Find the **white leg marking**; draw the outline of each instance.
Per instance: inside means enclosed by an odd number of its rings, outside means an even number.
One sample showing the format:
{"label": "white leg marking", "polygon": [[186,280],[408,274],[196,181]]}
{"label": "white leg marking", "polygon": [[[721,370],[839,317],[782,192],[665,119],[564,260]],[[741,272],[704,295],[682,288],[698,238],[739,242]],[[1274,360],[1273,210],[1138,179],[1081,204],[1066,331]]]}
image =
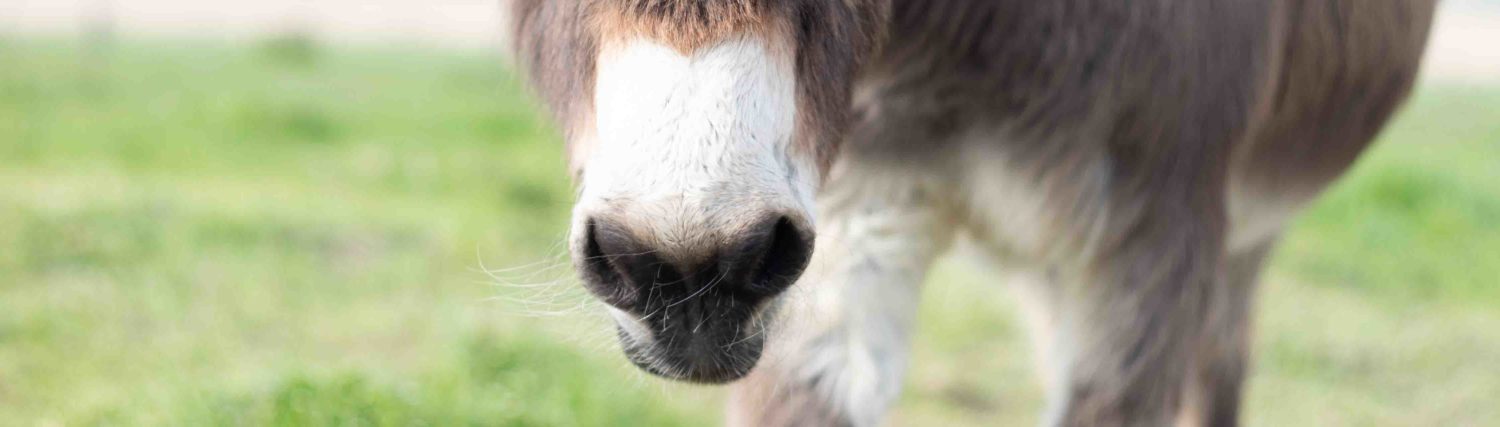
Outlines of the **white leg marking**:
{"label": "white leg marking", "polygon": [[918,303],[919,287],[932,261],[950,245],[953,220],[944,216],[939,203],[912,178],[876,170],[849,170],[840,168],[819,198],[820,213],[824,216],[818,239],[818,248],[808,272],[786,298],[784,328],[772,338],[774,363],[788,370],[787,387],[813,385],[812,393],[824,399],[843,417],[856,426],[877,426],[889,407],[899,395],[908,362],[910,334]]}
{"label": "white leg marking", "polygon": [[1044,273],[1028,271],[1011,275],[1009,285],[1018,302],[1033,348],[1035,365],[1043,384],[1047,399],[1047,406],[1042,418],[1042,425],[1057,425],[1067,407],[1068,395],[1067,383],[1072,365],[1076,359],[1078,344],[1072,332],[1076,328],[1066,323],[1072,316],[1057,311],[1068,306],[1057,301],[1063,297],[1057,283],[1050,282]]}

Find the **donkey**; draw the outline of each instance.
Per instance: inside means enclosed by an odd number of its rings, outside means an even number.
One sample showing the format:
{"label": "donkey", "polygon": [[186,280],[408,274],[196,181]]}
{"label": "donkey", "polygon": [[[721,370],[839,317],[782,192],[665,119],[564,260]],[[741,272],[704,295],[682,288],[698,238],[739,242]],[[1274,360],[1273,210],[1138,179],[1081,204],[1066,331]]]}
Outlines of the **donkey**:
{"label": "donkey", "polygon": [[516,57],[565,137],[577,194],[569,247],[585,288],[607,305],[627,359],[652,374],[693,383],[733,383],[728,418],[730,425],[878,425],[901,389],[920,286],[929,265],[958,239],[1001,270],[1022,302],[1040,354],[1040,376],[1048,391],[1047,425],[1236,425],[1246,370],[1257,273],[1288,221],[1349,167],[1408,95],[1418,69],[1437,0],[512,0]]}

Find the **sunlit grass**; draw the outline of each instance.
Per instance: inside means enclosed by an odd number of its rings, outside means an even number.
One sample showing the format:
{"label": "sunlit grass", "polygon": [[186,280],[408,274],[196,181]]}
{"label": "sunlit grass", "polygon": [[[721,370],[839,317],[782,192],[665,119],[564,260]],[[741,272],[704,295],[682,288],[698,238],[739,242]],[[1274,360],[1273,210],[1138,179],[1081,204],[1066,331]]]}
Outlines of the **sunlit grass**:
{"label": "sunlit grass", "polygon": [[[663,384],[629,367],[612,343],[612,332],[571,282],[561,245],[570,197],[559,143],[499,59],[479,54],[388,49],[328,49],[289,38],[253,47],[154,41],[91,51],[64,40],[0,40],[0,424],[276,425],[700,425],[718,420],[719,389]],[[1495,361],[1500,360],[1500,189],[1500,89],[1426,89],[1370,156],[1295,228],[1279,255],[1262,306],[1259,360],[1247,419],[1258,425],[1453,425],[1500,419]],[[1029,350],[1001,285],[962,263],[947,263],[928,285],[916,366],[895,422],[911,426],[947,423],[1033,425],[1042,400],[1030,370]]]}

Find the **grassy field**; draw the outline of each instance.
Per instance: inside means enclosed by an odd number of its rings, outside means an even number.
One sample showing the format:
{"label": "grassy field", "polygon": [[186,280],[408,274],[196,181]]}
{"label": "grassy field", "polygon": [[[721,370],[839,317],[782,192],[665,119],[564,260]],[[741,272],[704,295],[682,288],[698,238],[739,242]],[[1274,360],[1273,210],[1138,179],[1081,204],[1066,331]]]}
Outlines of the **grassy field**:
{"label": "grassy field", "polygon": [[[327,50],[293,39],[246,45],[146,41],[92,49],[68,41],[0,39],[0,425],[701,425],[717,421],[721,390],[663,383],[639,373],[621,358],[603,318],[571,283],[561,246],[570,200],[559,144],[499,60],[481,55],[395,47]],[[1297,225],[1276,258],[1261,307],[1259,348],[1246,418],[1254,425],[1484,425],[1500,418],[1500,88],[1427,87],[1359,168]],[[1041,403],[1026,344],[1005,294],[963,262],[946,262],[928,286],[914,371],[894,425],[1034,424]]]}

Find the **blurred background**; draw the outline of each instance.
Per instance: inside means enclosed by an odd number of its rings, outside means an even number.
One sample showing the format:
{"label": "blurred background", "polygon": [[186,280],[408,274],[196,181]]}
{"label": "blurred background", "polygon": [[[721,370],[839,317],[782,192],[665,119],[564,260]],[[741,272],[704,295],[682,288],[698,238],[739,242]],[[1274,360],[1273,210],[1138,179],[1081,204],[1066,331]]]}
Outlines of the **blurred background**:
{"label": "blurred background", "polygon": [[[562,243],[571,197],[558,138],[539,115],[502,53],[504,15],[494,0],[260,0],[252,2],[169,0],[0,0],[0,425],[702,425],[718,422],[722,389],[667,384],[638,372],[622,358],[601,311],[574,285]],[[1420,86],[1412,101],[1355,170],[1299,221],[1276,255],[1259,308],[1257,366],[1248,395],[1249,425],[1494,425],[1500,417],[1500,0],[1446,0]],[[1042,400],[1012,303],[975,266],[946,260],[926,286],[915,365],[892,425],[1035,425]]]}

